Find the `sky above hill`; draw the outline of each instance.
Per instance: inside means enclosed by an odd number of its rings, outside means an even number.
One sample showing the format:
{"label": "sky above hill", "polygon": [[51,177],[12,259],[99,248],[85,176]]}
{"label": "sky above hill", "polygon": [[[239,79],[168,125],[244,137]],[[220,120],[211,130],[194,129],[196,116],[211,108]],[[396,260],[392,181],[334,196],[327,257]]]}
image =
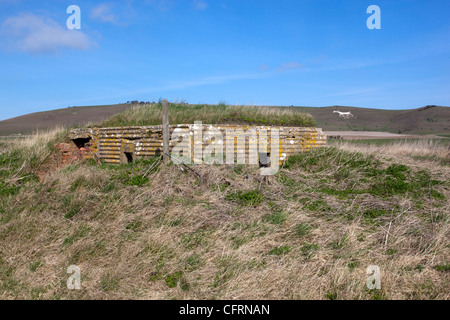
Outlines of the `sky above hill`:
{"label": "sky above hill", "polygon": [[[161,98],[192,103],[215,103],[269,105],[323,106],[340,105],[389,109],[415,108],[430,104],[450,106],[450,1],[446,0],[218,0],[129,0],[113,1],[39,0],[0,0],[0,120],[28,113],[72,106],[110,104],[133,100],[156,101]],[[76,4],[81,10],[81,30],[68,30],[67,21],[71,15],[66,8]],[[381,11],[381,29],[368,29],[367,21],[373,12],[367,13],[369,5],[377,5]]]}

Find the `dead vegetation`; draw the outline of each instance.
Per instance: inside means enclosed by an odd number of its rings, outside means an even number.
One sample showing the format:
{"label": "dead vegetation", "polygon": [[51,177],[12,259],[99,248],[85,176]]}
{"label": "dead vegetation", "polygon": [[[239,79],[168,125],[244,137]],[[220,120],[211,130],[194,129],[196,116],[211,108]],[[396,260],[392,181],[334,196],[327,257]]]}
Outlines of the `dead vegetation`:
{"label": "dead vegetation", "polygon": [[[181,103],[169,103],[170,122],[177,124],[189,124],[195,121],[201,121],[205,124],[230,124],[271,125],[312,127],[316,125],[314,118],[308,113],[303,112],[296,108],[282,107],[231,106],[223,103],[216,105],[189,105]],[[117,114],[100,123],[99,127],[143,126],[162,124],[162,102],[148,105],[138,105]]]}
{"label": "dead vegetation", "polygon": [[[49,174],[41,184],[30,176],[12,182],[11,177],[20,178],[33,172],[50,149],[52,135],[37,141],[48,141],[47,147],[39,147],[31,141],[6,148],[0,154],[0,298],[5,299],[449,299],[449,256],[450,168],[440,150],[413,151],[416,147],[396,149],[344,145],[316,150],[290,158],[277,175],[264,178],[258,174],[258,168],[246,166],[196,166],[207,183],[201,185],[196,176],[173,165],[164,165],[152,159],[119,166],[98,165],[93,162],[76,163]],[[72,264],[81,268],[82,290],[74,291],[66,289],[67,269]],[[381,268],[381,290],[368,290],[366,270],[370,264]]]}
{"label": "dead vegetation", "polygon": [[428,157],[445,160],[450,157],[450,143],[446,140],[441,141],[433,139],[418,139],[410,141],[404,140],[397,141],[393,139],[391,143],[384,143],[379,145],[373,144],[363,146],[346,142],[340,144],[341,149],[353,152],[377,153],[387,155],[395,155],[415,157]]}

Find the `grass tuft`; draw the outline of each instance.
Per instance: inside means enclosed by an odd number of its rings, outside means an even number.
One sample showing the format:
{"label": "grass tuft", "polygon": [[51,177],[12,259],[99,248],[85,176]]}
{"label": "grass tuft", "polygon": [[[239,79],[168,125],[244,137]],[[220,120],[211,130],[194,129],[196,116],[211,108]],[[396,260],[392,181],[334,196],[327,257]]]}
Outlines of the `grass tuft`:
{"label": "grass tuft", "polygon": [[[293,126],[312,127],[316,126],[316,122],[311,115],[303,112],[295,108],[279,107],[266,107],[234,106],[226,105],[222,103],[218,105],[188,105],[180,103],[169,103],[170,122],[174,123],[185,124],[192,124],[196,121],[201,121],[206,124],[235,124],[268,125]],[[143,126],[156,125],[162,125],[162,102],[143,106],[135,106],[111,117],[97,125],[100,127]]]}

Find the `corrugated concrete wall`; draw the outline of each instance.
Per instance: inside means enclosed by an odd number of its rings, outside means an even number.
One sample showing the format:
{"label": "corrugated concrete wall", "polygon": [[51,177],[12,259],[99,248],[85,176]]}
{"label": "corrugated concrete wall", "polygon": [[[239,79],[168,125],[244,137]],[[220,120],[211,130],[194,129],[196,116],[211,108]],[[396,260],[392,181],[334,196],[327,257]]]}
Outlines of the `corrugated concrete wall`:
{"label": "corrugated concrete wall", "polygon": [[[200,149],[210,151],[214,149],[214,154],[225,153],[234,149],[234,154],[245,158],[248,164],[250,154],[258,154],[259,158],[263,146],[267,148],[267,153],[271,153],[272,145],[279,145],[278,149],[280,163],[291,155],[314,148],[325,146],[327,142],[327,138],[320,128],[235,125],[174,125],[170,126],[171,139],[169,147],[170,151],[174,152],[174,147],[183,148],[190,151],[191,159],[195,162],[194,154],[203,154],[193,152]],[[91,128],[71,130],[69,136],[79,148],[88,149],[99,158],[108,163],[126,163],[134,159],[156,156],[163,154],[163,143],[162,126],[149,126],[143,127]]]}

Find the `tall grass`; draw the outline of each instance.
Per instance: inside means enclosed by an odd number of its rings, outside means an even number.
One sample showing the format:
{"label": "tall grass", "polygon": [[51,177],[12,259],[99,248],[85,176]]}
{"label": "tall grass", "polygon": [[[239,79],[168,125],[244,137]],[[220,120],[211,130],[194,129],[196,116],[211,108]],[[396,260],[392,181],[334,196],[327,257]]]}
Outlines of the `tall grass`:
{"label": "tall grass", "polygon": [[[298,126],[311,127],[317,124],[311,115],[297,110],[294,108],[242,106],[230,106],[223,103],[216,105],[191,105],[175,103],[169,103],[169,113],[170,123],[175,124],[190,124],[197,120],[207,124],[226,124],[230,123],[237,124],[265,125]],[[121,113],[115,115],[99,124],[100,127],[133,126],[162,125],[162,103],[160,103],[142,106],[137,105]]]}
{"label": "tall grass", "polygon": [[36,175],[39,169],[47,159],[51,156],[54,151],[54,145],[58,142],[64,141],[67,131],[62,128],[56,128],[49,131],[43,131],[37,132],[33,135],[23,138],[6,141],[2,141],[0,152],[0,201],[3,196],[8,196],[19,190],[20,186],[29,181],[38,179]]}
{"label": "tall grass", "polygon": [[414,140],[392,140],[389,142],[382,144],[372,143],[374,144],[358,143],[349,141],[339,142],[335,142],[334,144],[338,145],[340,149],[352,152],[361,152],[375,154],[379,154],[399,156],[406,156],[426,159],[427,160],[437,160],[443,163],[450,164],[450,145],[447,140],[419,139]]}

